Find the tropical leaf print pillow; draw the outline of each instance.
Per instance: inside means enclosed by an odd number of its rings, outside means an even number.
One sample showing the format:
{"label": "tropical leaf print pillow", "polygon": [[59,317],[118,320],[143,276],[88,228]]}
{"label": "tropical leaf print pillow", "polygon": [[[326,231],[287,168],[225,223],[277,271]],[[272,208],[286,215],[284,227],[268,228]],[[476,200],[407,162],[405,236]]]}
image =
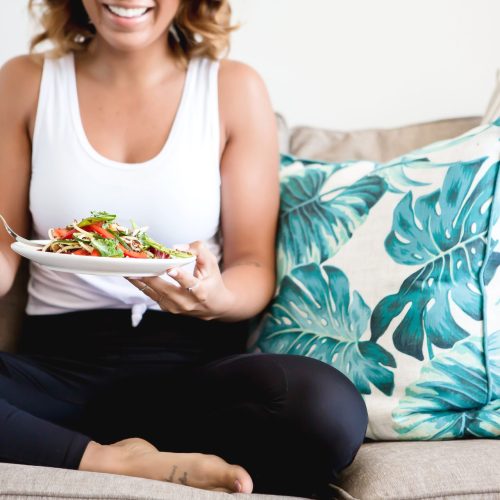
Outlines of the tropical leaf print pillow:
{"label": "tropical leaf print pillow", "polygon": [[370,419],[367,436],[373,439],[446,439],[466,437],[500,437],[500,119],[456,138],[435,143],[384,164],[365,161],[328,163],[283,156],[281,164],[281,213],[277,242],[278,274],[276,294],[250,339],[249,350],[311,356],[332,365],[348,376],[366,400]]}

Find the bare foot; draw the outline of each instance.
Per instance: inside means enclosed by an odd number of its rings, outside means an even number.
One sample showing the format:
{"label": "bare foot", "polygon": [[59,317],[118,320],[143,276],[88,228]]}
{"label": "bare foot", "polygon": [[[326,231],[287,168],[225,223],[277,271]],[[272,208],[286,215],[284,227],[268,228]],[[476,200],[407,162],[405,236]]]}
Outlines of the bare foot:
{"label": "bare foot", "polygon": [[135,476],[181,484],[203,489],[217,491],[251,493],[253,488],[252,479],[244,468],[237,465],[231,465],[218,456],[195,453],[182,453],[160,452],[151,443],[139,438],[130,438],[105,446],[91,442],[85,452],[79,468],[81,470],[112,473]]}

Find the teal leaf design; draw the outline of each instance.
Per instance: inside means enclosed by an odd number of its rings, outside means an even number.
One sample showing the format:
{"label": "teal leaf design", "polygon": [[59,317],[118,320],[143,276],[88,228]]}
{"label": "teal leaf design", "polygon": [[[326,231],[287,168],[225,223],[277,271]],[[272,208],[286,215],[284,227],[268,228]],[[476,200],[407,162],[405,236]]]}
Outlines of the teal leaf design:
{"label": "teal leaf design", "polygon": [[296,157],[292,155],[284,154],[280,154],[280,167],[285,168],[298,162],[304,165],[328,165],[328,163],[320,160],[304,159]]}
{"label": "teal leaf design", "polygon": [[437,356],[422,368],[419,380],[406,388],[405,395],[392,413],[395,430],[407,439],[447,439],[467,437],[500,437],[500,401],[488,401],[488,388],[482,344],[483,339],[479,337],[470,337],[457,343],[452,349]]}
{"label": "teal leaf design", "polygon": [[500,267],[500,252],[494,252],[490,254],[490,255],[485,265],[483,277],[485,285],[488,285],[492,280],[496,272]]}
{"label": "teal leaf design", "polygon": [[489,381],[491,400],[500,400],[500,330],[488,335],[487,340],[487,370]]}
{"label": "teal leaf design", "polygon": [[422,186],[429,184],[423,182],[414,180],[409,177],[406,172],[406,169],[411,168],[425,168],[436,167],[436,164],[431,163],[428,158],[412,159],[406,157],[402,157],[390,163],[380,164],[375,167],[375,174],[383,178],[386,182],[388,186],[388,191],[395,193],[403,193],[407,192],[409,187]]}
{"label": "teal leaf design", "polygon": [[392,229],[385,242],[386,251],[399,264],[420,267],[405,280],[396,294],[385,297],[375,307],[371,320],[372,340],[377,340],[386,330],[391,322],[407,308],[393,334],[394,345],[398,350],[418,359],[423,360],[423,343],[426,336],[430,358],[432,354],[432,345],[442,348],[449,348],[469,334],[452,317],[450,304],[451,300],[468,315],[476,320],[482,319],[482,300],[479,281],[479,274],[485,254],[489,219],[484,214],[493,196],[493,183],[499,163],[492,165],[472,189],[472,185],[485,158],[474,161],[452,165],[447,171],[442,188],[417,199],[414,205],[412,191],[406,194],[395,209]]}
{"label": "teal leaf design", "polygon": [[392,355],[375,342],[359,340],[367,328],[371,310],[356,290],[351,294],[347,277],[340,269],[327,265],[320,266],[313,263],[295,268],[283,281],[280,291],[264,319],[256,347],[265,352],[287,353],[312,357],[332,365],[349,377],[362,394],[371,394],[371,383],[388,396],[392,393],[394,386],[393,372],[385,367],[396,368],[396,363]]}
{"label": "teal leaf design", "polygon": [[450,168],[450,162],[442,163],[434,162],[426,157],[418,157],[414,158],[412,153],[398,158],[388,163],[376,165],[374,173],[384,179],[388,186],[388,191],[395,193],[406,193],[410,188],[415,187],[429,185],[429,183],[418,181],[411,178],[407,173],[413,170],[444,168]]}
{"label": "teal leaf design", "polygon": [[351,238],[354,230],[366,220],[370,210],[386,192],[386,182],[378,176],[367,176],[348,186],[340,186],[328,191],[324,189],[325,184],[342,166],[338,164],[308,166],[298,170],[291,167],[282,170],[281,181],[281,194],[280,221],[277,240],[278,282],[294,267],[301,264],[311,262],[321,263],[336,254],[341,247]]}
{"label": "teal leaf design", "polygon": [[357,162],[353,161],[339,162],[329,162],[321,160],[301,158],[292,155],[281,153],[280,156],[280,168],[284,168],[288,167],[292,165],[299,164],[306,166],[317,165],[321,165],[328,166],[332,167],[335,171],[350,165]]}

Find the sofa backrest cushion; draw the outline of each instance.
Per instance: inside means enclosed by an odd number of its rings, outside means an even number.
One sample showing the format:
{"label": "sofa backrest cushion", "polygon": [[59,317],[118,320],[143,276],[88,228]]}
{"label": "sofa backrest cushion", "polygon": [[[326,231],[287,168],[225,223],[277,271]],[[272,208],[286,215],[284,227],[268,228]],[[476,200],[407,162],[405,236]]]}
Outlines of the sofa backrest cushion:
{"label": "sofa backrest cushion", "polygon": [[368,436],[373,439],[445,439],[469,436],[500,437],[500,121],[490,125],[479,127],[453,139],[438,142],[385,163],[362,161],[328,163],[283,156],[281,171],[281,208],[278,238],[278,281],[275,297],[249,340],[249,350],[311,356],[332,365],[349,377],[364,396],[370,416]]}
{"label": "sofa backrest cushion", "polygon": [[[361,130],[348,131],[323,129],[311,127],[295,127],[291,129],[289,151],[292,155],[303,158],[334,162],[342,162],[348,160],[367,160],[379,162],[384,162],[430,143],[457,136],[480,124],[481,117],[462,117],[450,119],[439,120],[394,128]],[[282,153],[288,153],[284,149]]]}
{"label": "sofa backrest cushion", "polygon": [[484,116],[482,122],[484,124],[489,123],[497,119],[500,115],[500,68],[497,72],[497,79],[495,88],[493,93],[490,99]]}

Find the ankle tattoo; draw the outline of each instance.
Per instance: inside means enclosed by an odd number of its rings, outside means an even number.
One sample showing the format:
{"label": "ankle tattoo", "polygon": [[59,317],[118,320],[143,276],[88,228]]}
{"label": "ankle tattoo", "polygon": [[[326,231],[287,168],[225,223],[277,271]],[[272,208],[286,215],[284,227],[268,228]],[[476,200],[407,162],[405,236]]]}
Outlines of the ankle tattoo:
{"label": "ankle tattoo", "polygon": [[174,478],[176,470],[177,470],[177,466],[175,465],[174,465],[171,472],[169,477],[165,480],[169,482],[174,482]]}
{"label": "ankle tattoo", "polygon": [[[175,474],[177,470],[177,465],[173,465],[170,475],[166,479],[167,482],[171,482],[174,483],[175,481]],[[183,475],[178,478],[179,483],[184,485],[188,485],[188,476],[187,472],[184,472]]]}

